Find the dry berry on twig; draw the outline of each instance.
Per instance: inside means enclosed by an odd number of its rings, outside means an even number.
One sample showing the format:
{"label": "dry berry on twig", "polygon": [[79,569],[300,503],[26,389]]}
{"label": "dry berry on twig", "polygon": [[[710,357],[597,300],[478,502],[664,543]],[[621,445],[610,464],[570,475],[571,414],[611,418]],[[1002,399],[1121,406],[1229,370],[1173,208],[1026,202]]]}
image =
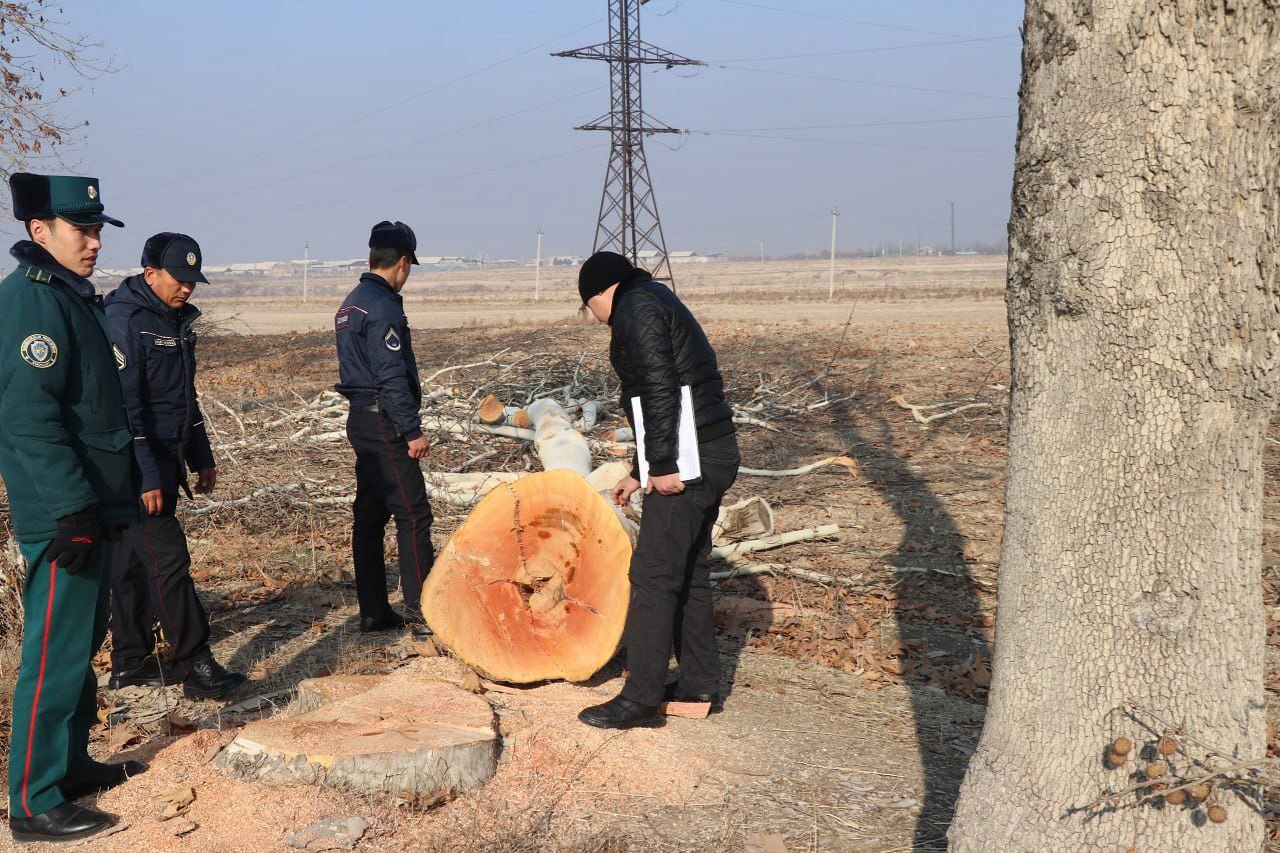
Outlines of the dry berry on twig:
{"label": "dry berry on twig", "polygon": [[1119,754],[1114,751],[1109,751],[1106,756],[1106,760],[1108,767],[1115,769],[1124,765],[1127,760],[1127,755]]}
{"label": "dry berry on twig", "polygon": [[1222,805],[1212,805],[1207,810],[1207,815],[1209,820],[1215,823],[1222,823],[1226,821],[1227,817],[1227,811]]}
{"label": "dry berry on twig", "polygon": [[1168,771],[1167,764],[1163,761],[1154,761],[1146,767],[1145,772],[1148,778],[1154,779],[1163,777],[1167,775]]}
{"label": "dry berry on twig", "polygon": [[1129,738],[1121,737],[1117,737],[1110,746],[1110,751],[1120,756],[1127,756],[1130,752],[1132,748],[1132,743]]}
{"label": "dry berry on twig", "polygon": [[1164,798],[1167,803],[1172,806],[1177,806],[1181,805],[1186,801],[1187,797],[1186,790],[1180,788],[1166,793]]}
{"label": "dry berry on twig", "polygon": [[1206,783],[1202,782],[1190,788],[1190,796],[1198,802],[1203,803],[1209,798],[1211,791],[1210,786]]}
{"label": "dry berry on twig", "polygon": [[1169,735],[1165,735],[1158,740],[1157,745],[1157,750],[1161,756],[1169,756],[1175,753],[1177,749],[1177,741]]}

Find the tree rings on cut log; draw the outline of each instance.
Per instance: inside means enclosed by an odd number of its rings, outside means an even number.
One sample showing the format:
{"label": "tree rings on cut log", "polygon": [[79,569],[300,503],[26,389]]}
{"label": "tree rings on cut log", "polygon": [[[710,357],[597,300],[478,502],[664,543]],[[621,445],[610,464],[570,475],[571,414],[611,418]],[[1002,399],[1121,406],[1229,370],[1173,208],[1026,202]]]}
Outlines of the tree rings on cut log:
{"label": "tree rings on cut log", "polygon": [[[409,671],[381,679],[378,685],[295,716],[269,718],[249,723],[215,760],[218,765],[247,778],[265,781],[320,784],[372,794],[409,793],[434,798],[477,788],[489,780],[496,770],[499,746],[492,709],[484,699],[448,682],[422,679]],[[363,684],[339,676],[342,681],[329,686],[321,678],[310,682],[308,704],[357,691]]]}
{"label": "tree rings on cut log", "polygon": [[615,510],[578,474],[567,469],[535,473],[490,491],[451,538],[429,574],[422,596],[423,611],[436,636],[453,654],[492,680],[523,684],[550,679],[587,680],[608,662],[618,648],[626,617],[630,591],[628,577],[632,543]]}
{"label": "tree rings on cut log", "polygon": [[493,425],[501,423],[505,418],[505,411],[503,403],[493,395],[488,395],[482,402],[478,408],[477,413],[478,418],[482,423]]}

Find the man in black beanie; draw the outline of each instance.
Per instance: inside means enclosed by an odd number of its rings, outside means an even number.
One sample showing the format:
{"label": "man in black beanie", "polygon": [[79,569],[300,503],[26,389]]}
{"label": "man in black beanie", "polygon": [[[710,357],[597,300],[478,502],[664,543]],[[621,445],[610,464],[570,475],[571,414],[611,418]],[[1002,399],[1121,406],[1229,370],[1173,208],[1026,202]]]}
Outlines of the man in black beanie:
{"label": "man in black beanie", "polygon": [[[708,562],[713,528],[721,500],[736,479],[740,459],[731,409],[725,398],[716,356],[697,320],[672,292],[618,253],[598,252],[585,262],[579,274],[579,296],[599,322],[611,325],[610,360],[621,384],[620,405],[640,438],[632,405],[638,399],[647,474],[640,531],[630,567],[631,599],[623,640],[629,674],[620,696],[582,711],[578,719],[597,728],[622,728],[662,724],[661,703],[671,701],[719,704],[720,672]],[[684,481],[678,462],[682,401],[692,408],[701,474]],[[641,484],[640,445],[632,471],[612,488],[611,497],[618,505],[625,505]],[[680,670],[678,683],[664,684],[673,645]]]}

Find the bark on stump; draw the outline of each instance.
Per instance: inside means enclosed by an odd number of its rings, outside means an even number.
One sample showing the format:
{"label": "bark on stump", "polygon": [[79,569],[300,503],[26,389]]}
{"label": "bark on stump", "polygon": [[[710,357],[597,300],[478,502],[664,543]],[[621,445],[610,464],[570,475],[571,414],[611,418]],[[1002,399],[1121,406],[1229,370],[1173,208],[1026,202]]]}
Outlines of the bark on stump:
{"label": "bark on stump", "polygon": [[[419,680],[410,670],[379,680],[381,684],[295,716],[270,718],[250,723],[220,754],[215,763],[245,778],[264,781],[326,785],[370,794],[415,794],[429,800],[477,788],[491,779],[496,769],[500,745],[492,709],[484,699],[445,681]],[[311,681],[304,705],[361,690],[362,682],[340,675],[328,686],[323,678]]]}

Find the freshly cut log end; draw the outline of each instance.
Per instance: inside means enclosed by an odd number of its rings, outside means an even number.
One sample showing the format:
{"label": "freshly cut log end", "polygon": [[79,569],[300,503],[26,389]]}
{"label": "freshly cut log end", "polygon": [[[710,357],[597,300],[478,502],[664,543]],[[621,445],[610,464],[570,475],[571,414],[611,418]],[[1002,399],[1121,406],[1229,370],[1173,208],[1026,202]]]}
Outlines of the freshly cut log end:
{"label": "freshly cut log end", "polygon": [[510,417],[510,421],[513,426],[520,428],[524,428],[528,429],[533,427],[533,421],[525,410],[521,409]]}
{"label": "freshly cut log end", "polygon": [[502,423],[505,417],[505,408],[502,402],[492,395],[488,395],[481,403],[477,411],[477,417],[483,423],[491,425]]}
{"label": "freshly cut log end", "polygon": [[423,612],[439,640],[460,659],[492,680],[519,684],[554,679],[584,681],[596,673],[616,652],[622,635],[630,594],[628,571],[633,543],[615,510],[578,474],[567,469],[533,473],[486,495],[451,538],[430,573],[422,595]]}

